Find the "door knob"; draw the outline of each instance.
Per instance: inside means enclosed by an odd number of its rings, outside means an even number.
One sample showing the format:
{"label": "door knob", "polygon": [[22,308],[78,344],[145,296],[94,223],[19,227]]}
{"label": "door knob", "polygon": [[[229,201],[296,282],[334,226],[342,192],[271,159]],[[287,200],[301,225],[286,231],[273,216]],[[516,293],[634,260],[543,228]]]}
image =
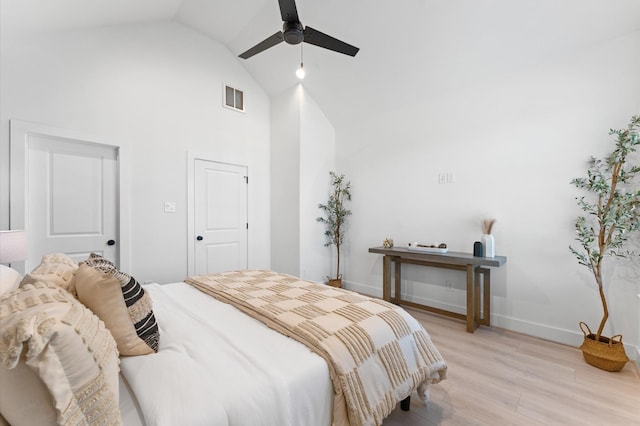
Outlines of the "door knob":
{"label": "door knob", "polygon": [[112,239],[107,241],[107,245],[111,246],[115,245],[116,242],[114,242],[116,241]]}
{"label": "door knob", "polygon": [[199,235],[196,237],[197,242],[198,241],[202,241],[203,240],[203,236]]}

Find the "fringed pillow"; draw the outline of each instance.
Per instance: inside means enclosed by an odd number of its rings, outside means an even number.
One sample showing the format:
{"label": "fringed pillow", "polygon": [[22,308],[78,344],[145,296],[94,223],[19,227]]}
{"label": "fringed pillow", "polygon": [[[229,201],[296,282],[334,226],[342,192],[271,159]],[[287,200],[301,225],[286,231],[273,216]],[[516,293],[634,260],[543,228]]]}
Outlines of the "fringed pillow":
{"label": "fringed pillow", "polygon": [[24,277],[20,285],[32,284],[38,281],[51,282],[68,291],[75,296],[76,294],[73,282],[73,278],[75,273],[78,268],[78,263],[65,254],[61,253],[53,253],[43,256],[39,265]]}
{"label": "fringed pillow", "polygon": [[119,397],[119,360],[115,341],[100,319],[67,292],[50,282],[37,282],[33,284],[26,284],[15,291],[0,298],[0,412],[10,424],[42,425],[47,424],[72,425],[120,425]]}
{"label": "fringed pillow", "polygon": [[79,268],[75,275],[75,285],[79,300],[88,307],[102,319],[115,338],[120,354],[128,356],[143,355],[157,352],[159,340],[159,329],[152,308],[152,300],[139,283],[131,276],[118,270],[114,264],[101,256],[92,253],[86,261],[81,263]]}

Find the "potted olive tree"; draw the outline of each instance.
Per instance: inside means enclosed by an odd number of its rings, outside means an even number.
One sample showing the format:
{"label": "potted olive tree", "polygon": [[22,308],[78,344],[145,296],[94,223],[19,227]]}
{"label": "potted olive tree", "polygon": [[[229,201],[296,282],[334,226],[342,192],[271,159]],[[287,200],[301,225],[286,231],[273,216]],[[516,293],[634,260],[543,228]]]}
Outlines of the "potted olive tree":
{"label": "potted olive tree", "polygon": [[332,188],[327,203],[318,206],[324,213],[324,217],[318,217],[317,221],[325,224],[326,228],[325,233],[327,239],[325,246],[335,245],[337,256],[337,262],[335,278],[328,277],[330,285],[336,287],[342,287],[342,276],[340,273],[341,248],[345,233],[345,221],[347,216],[351,215],[351,211],[346,208],[345,203],[351,199],[350,189],[351,185],[350,181],[346,181],[343,174],[339,175],[330,170],[331,186]]}
{"label": "potted olive tree", "polygon": [[603,309],[603,315],[595,335],[584,322],[579,323],[585,336],[581,347],[585,360],[590,364],[609,371],[620,371],[628,360],[622,342],[622,334],[606,338],[602,333],[609,316],[609,312],[604,287],[602,270],[604,258],[611,256],[627,257],[636,255],[624,247],[632,233],[640,230],[640,183],[636,178],[640,170],[640,164],[631,158],[640,144],[639,132],[640,116],[633,116],[627,129],[610,131],[609,135],[616,135],[615,149],[604,159],[590,158],[586,178],[577,178],[570,181],[574,186],[587,192],[586,196],[576,197],[579,206],[585,214],[578,217],[575,223],[576,239],[580,245],[576,248],[569,246],[570,250],[577,258],[579,264],[585,266],[591,273],[597,285]]}

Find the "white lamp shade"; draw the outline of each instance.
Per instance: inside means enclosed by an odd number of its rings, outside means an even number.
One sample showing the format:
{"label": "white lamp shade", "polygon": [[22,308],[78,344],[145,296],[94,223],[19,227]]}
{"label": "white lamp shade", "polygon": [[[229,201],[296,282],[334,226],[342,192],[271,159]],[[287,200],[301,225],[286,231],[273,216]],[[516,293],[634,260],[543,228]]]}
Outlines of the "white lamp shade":
{"label": "white lamp shade", "polygon": [[25,230],[11,230],[9,231],[0,231],[0,264],[8,264],[14,262],[24,261],[27,256],[27,240]]}

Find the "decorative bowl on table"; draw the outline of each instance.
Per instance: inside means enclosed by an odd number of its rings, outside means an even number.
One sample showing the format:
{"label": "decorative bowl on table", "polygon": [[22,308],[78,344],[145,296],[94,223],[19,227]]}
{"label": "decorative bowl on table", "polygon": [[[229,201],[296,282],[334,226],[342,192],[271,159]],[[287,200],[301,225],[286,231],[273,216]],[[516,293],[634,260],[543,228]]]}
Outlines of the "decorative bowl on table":
{"label": "decorative bowl on table", "polygon": [[408,244],[408,249],[412,251],[431,253],[438,253],[442,254],[447,253],[448,249],[446,243],[437,243],[423,244],[416,242]]}

